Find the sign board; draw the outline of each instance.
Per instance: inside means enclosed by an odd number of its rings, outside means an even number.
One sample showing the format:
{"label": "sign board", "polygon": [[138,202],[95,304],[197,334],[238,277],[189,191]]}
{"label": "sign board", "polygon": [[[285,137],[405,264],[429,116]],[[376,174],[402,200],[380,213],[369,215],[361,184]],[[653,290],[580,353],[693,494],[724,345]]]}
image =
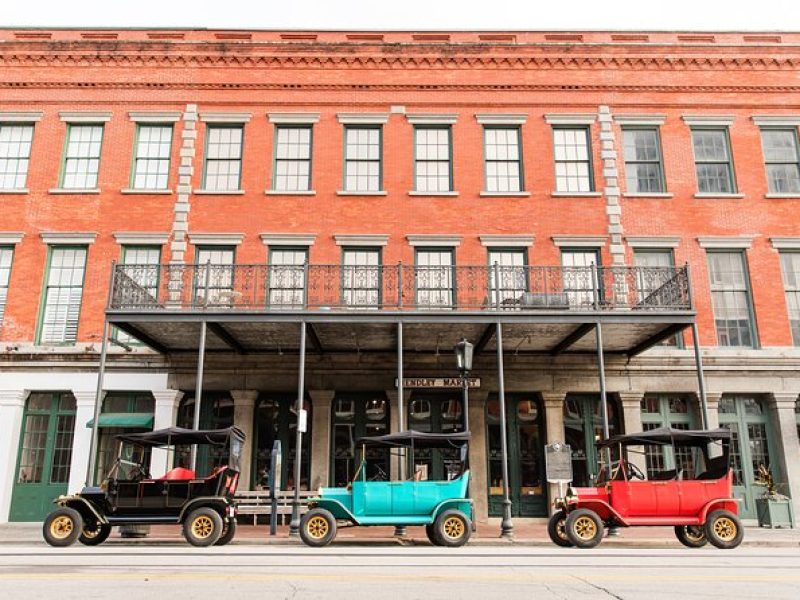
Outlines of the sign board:
{"label": "sign board", "polygon": [[571,482],[573,477],[572,468],[572,454],[570,446],[559,442],[556,442],[545,446],[546,477],[549,483],[567,483]]}
{"label": "sign board", "polygon": [[276,535],[277,531],[277,519],[278,505],[277,492],[280,487],[282,468],[282,448],[280,440],[275,440],[273,446],[271,454],[269,480],[270,498],[271,502],[270,523],[270,535]]}
{"label": "sign board", "polygon": [[[428,389],[432,388],[443,389],[453,388],[460,389],[464,386],[460,377],[443,378],[441,377],[410,377],[402,379],[404,388]],[[468,388],[473,389],[480,388],[481,381],[479,377],[467,377]],[[399,383],[395,378],[395,387]]]}
{"label": "sign board", "polygon": [[306,409],[301,409],[299,414],[298,423],[298,431],[301,433],[307,433],[307,421],[308,413]]}

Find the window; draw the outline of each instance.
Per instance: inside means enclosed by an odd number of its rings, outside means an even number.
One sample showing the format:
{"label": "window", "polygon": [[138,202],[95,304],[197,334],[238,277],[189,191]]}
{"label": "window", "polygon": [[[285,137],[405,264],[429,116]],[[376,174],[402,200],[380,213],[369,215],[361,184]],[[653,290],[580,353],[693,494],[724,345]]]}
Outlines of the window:
{"label": "window", "polygon": [[4,312],[6,304],[9,284],[11,267],[13,256],[13,247],[0,247],[0,332],[2,329]]}
{"label": "window", "polygon": [[454,251],[450,249],[416,249],[416,296],[418,308],[451,308],[455,306],[454,258]]}
{"label": "window", "polygon": [[713,309],[717,331],[718,345],[723,346],[754,346],[754,332],[750,304],[750,293],[744,253],[735,251],[708,252],[709,271]]}
{"label": "window", "polygon": [[0,124],[0,189],[7,190],[25,189],[26,184],[34,125],[26,124]]}
{"label": "window", "polygon": [[561,254],[563,286],[571,306],[584,306],[593,305],[595,301],[595,296],[602,298],[599,279],[596,287],[593,282],[592,265],[600,266],[600,254],[598,250],[576,249],[563,249]]}
{"label": "window", "polygon": [[273,191],[311,191],[311,157],[312,131],[311,127],[287,127],[281,126],[276,128],[275,159],[273,182]]}
{"label": "window", "polygon": [[80,125],[70,124],[68,128],[63,169],[62,174],[61,187],[67,189],[95,189],[97,185],[101,149],[103,134],[103,125]]}
{"label": "window", "polygon": [[343,253],[342,280],[343,302],[344,306],[379,307],[381,298],[381,251],[376,248],[344,248]]}
{"label": "window", "polygon": [[[673,253],[672,249],[638,249],[634,250],[634,267],[642,267],[636,271],[636,280],[638,301],[642,302],[673,278],[675,274]],[[660,345],[673,346],[680,345],[682,338],[680,333],[664,341]]]}
{"label": "window", "polygon": [[173,128],[169,125],[138,125],[134,158],[134,163],[131,186],[133,189],[162,190],[167,188],[169,172]]}
{"label": "window", "polygon": [[[161,250],[159,246],[130,246],[123,246],[121,264],[126,266],[125,275],[130,278],[143,289],[154,303],[158,303],[158,292],[160,273],[160,258]],[[138,345],[139,341],[127,334],[114,328],[113,338],[119,342],[128,344],[133,343]]]}
{"label": "window", "polygon": [[692,136],[699,193],[718,194],[730,194],[736,192],[727,129],[692,129]]}
{"label": "window", "polygon": [[345,127],[345,158],[344,187],[345,191],[362,192],[376,192],[382,189],[381,157],[382,153],[382,131],[380,127]]}
{"label": "window", "polygon": [[87,247],[51,247],[49,253],[49,260],[45,283],[45,291],[38,338],[40,343],[74,343],[76,339],[81,306]]}
{"label": "window", "polygon": [[781,263],[786,300],[794,345],[800,347],[800,252],[780,252]]}
{"label": "window", "polygon": [[769,192],[780,194],[800,193],[800,155],[798,151],[797,129],[762,129],[761,134]]}
{"label": "window", "polygon": [[240,189],[243,130],[242,126],[230,126],[208,125],[206,143],[204,181],[204,189],[210,191],[236,191]]}
{"label": "window", "polygon": [[[489,249],[488,255],[489,261],[489,278],[490,300],[492,306],[496,306],[498,299],[496,292],[496,276],[499,276],[500,304],[507,300],[516,302],[527,289],[527,252],[523,249]],[[495,265],[499,266],[499,274],[495,270]]]}
{"label": "window", "polygon": [[594,190],[591,162],[591,151],[588,127],[557,127],[553,129],[556,185],[556,192],[590,192]]}
{"label": "window", "polygon": [[234,276],[235,248],[224,246],[197,247],[197,274],[195,284],[195,299],[198,304],[217,305],[229,306],[235,303],[237,293],[233,291]]}
{"label": "window", "polygon": [[269,281],[269,295],[268,302],[271,307],[302,308],[305,302],[305,264],[308,260],[308,248],[295,248],[281,247],[270,250]]}
{"label": "window", "polygon": [[485,189],[489,192],[518,192],[523,190],[523,180],[520,138],[520,129],[516,127],[484,127],[485,169]]}
{"label": "window", "polygon": [[665,193],[665,189],[659,133],[657,128],[623,128],[623,136],[624,156],[627,192],[632,193]]}
{"label": "window", "polygon": [[415,127],[415,190],[421,192],[447,192],[452,191],[451,138],[451,127]]}
{"label": "window", "polygon": [[[642,424],[643,431],[647,431],[661,427],[671,427],[675,429],[687,430],[695,428],[695,420],[690,409],[688,399],[680,395],[646,395],[641,402]],[[658,473],[668,470],[676,469],[676,476],[681,472],[679,479],[693,479],[698,473],[700,455],[697,449],[686,447],[657,446],[649,445],[644,447],[648,479],[652,479]]]}
{"label": "window", "polygon": [[[332,413],[331,458],[331,485],[344,486],[351,482],[359,466],[360,450],[356,441],[363,437],[384,435],[389,432],[390,420],[390,405],[382,391],[377,393],[338,393],[334,401]],[[387,478],[390,472],[390,448],[374,445],[365,447],[366,475],[367,480]]]}

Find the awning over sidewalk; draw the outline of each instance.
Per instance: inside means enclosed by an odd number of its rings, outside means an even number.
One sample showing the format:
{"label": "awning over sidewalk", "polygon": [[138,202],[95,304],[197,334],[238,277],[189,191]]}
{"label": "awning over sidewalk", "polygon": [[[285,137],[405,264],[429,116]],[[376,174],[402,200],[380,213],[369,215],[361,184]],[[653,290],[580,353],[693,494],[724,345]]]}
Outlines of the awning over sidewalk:
{"label": "awning over sidewalk", "polygon": [[[99,416],[98,427],[105,428],[125,428],[152,429],[154,422],[154,415],[151,413],[104,413]],[[88,429],[94,427],[94,418],[85,424]]]}

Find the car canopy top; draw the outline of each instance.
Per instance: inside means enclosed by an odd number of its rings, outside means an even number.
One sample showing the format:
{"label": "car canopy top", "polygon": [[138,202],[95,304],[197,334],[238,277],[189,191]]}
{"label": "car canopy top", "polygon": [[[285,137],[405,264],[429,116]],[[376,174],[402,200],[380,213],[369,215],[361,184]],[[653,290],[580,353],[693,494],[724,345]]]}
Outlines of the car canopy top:
{"label": "car canopy top", "polygon": [[705,446],[712,442],[719,441],[726,442],[731,439],[731,431],[725,427],[712,430],[685,430],[668,427],[661,427],[642,432],[614,436],[606,440],[598,442],[597,446],[601,448],[619,445],[625,446],[636,445],[668,445],[698,447]]}
{"label": "car canopy top", "polygon": [[413,430],[401,431],[381,436],[363,437],[358,440],[358,444],[398,447],[431,448],[440,448],[459,447],[469,442],[470,436],[470,432],[463,432],[446,434],[440,433],[430,433]]}
{"label": "car canopy top", "polygon": [[148,432],[116,435],[117,440],[152,447],[175,445],[190,445],[194,444],[207,445],[225,445],[232,441],[238,441],[240,446],[245,441],[245,434],[239,429],[234,427],[212,430],[196,430],[173,427]]}

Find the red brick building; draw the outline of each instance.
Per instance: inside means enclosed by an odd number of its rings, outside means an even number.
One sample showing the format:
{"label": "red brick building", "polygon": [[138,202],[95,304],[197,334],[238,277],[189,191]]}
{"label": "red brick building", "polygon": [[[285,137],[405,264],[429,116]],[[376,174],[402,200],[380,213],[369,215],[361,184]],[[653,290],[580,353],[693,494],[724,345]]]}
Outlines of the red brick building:
{"label": "red brick building", "polygon": [[[452,344],[463,336],[480,347],[474,372],[482,386],[470,393],[472,492],[480,519],[497,512],[500,491],[498,386],[491,323],[519,308],[504,341],[513,515],[542,517],[548,508],[542,445],[565,438],[573,446],[576,475],[587,480],[597,472],[592,442],[598,427],[598,386],[591,328],[563,316],[608,307],[610,347],[606,362],[612,429],[619,431],[664,424],[698,428],[702,423],[687,314],[698,323],[707,385],[708,421],[739,430],[738,491],[746,518],[754,518],[754,469],[764,461],[798,506],[800,483],[797,398],[800,391],[800,106],[795,76],[800,60],[800,33],[312,32],[177,30],[8,30],[0,34],[0,520],[36,520],[49,498],[85,480],[105,311],[139,315],[112,332],[102,414],[137,416],[102,422],[100,450],[105,453],[117,427],[192,423],[198,322],[148,321],[141,315],[218,313],[209,335],[201,419],[205,426],[237,423],[249,434],[243,480],[247,488],[260,486],[272,439],[293,440],[298,341],[286,315],[332,318],[312,325],[305,389],[311,424],[304,446],[302,486],[338,484],[352,471],[352,439],[401,426],[447,432],[464,424],[459,390],[406,389],[399,404],[394,327],[410,309],[404,364],[406,377],[453,377]],[[667,303],[653,322],[620,323],[687,264],[692,298],[679,306]],[[147,301],[109,293],[113,260],[123,264],[114,280],[122,294],[129,279]],[[646,466],[692,467],[687,458],[649,455]],[[425,469],[443,477],[448,457],[430,456]],[[262,325],[236,323],[233,314],[256,314]],[[283,485],[294,485],[288,467]]]}

